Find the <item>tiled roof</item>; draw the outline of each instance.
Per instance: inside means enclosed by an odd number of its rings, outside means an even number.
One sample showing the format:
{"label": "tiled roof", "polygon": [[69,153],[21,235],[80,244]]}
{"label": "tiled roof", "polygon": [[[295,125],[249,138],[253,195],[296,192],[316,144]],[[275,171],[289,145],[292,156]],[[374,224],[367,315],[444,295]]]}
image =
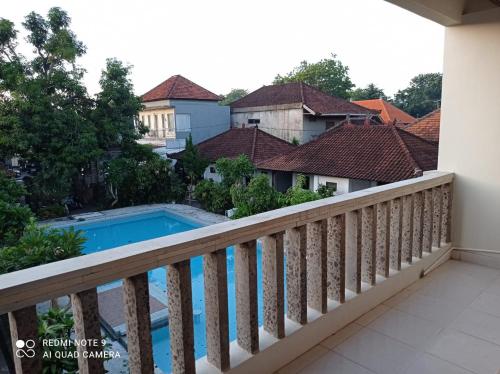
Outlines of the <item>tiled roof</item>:
{"label": "tiled roof", "polygon": [[345,124],[324,133],[317,139],[298,147],[290,152],[262,162],[256,165],[261,169],[297,172],[309,174],[368,180],[388,183],[406,179],[420,175],[422,171],[433,170],[437,167],[438,148],[436,144],[429,142],[392,125],[361,125]]}
{"label": "tiled roof", "polygon": [[266,106],[289,104],[303,104],[313,111],[318,114],[356,114],[365,115],[376,114],[375,112],[353,103],[337,97],[329,95],[311,86],[300,82],[277,85],[264,86],[242,98],[230,104],[231,108],[240,108]]}
{"label": "tiled roof", "polygon": [[441,115],[441,111],[442,110],[438,109],[434,111],[419,119],[410,125],[403,128],[407,131],[423,138],[427,140],[435,142],[439,142],[440,121]]}
{"label": "tiled roof", "polygon": [[[267,133],[255,127],[251,128],[232,128],[225,132],[197,144],[197,147],[201,155],[213,162],[222,157],[229,158],[235,158],[244,153],[254,164],[256,164],[265,160],[288,152],[295,149],[296,146],[281,139]],[[182,158],[183,151],[170,156],[173,158]]]}
{"label": "tiled roof", "polygon": [[180,75],[174,75],[166,80],[143,95],[141,98],[143,102],[171,99],[205,100],[212,101],[219,101],[220,97]]}
{"label": "tiled roof", "polygon": [[396,124],[408,124],[413,123],[416,119],[412,116],[405,112],[388,102],[382,99],[372,99],[370,100],[353,101],[353,102],[366,108],[380,112],[380,116],[385,124],[393,123],[396,122]]}

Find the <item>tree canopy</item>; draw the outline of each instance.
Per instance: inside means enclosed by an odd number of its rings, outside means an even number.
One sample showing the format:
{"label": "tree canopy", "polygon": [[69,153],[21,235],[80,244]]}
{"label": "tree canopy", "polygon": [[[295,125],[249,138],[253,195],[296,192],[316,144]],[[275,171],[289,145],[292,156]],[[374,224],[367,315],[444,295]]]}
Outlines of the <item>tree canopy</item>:
{"label": "tree canopy", "polygon": [[349,68],[338,59],[336,54],[331,54],[330,58],[326,58],[314,63],[310,63],[306,60],[302,61],[299,65],[290,72],[282,76],[279,73],[274,80],[274,84],[280,84],[292,82],[303,82],[315,87],[328,94],[348,99],[350,95],[350,91],[354,86],[349,76]]}
{"label": "tree canopy", "polygon": [[223,98],[222,99],[219,103],[221,105],[228,105],[237,100],[247,95],[248,95],[248,90],[239,88],[236,88],[231,90],[228,94],[224,95],[219,95]]}
{"label": "tree canopy", "polygon": [[414,77],[407,88],[399,91],[395,94],[394,101],[395,105],[413,116],[418,118],[423,116],[440,107],[442,86],[442,73],[429,73],[427,74],[420,74]]}
{"label": "tree canopy", "polygon": [[384,92],[383,89],[378,87],[375,84],[371,83],[364,88],[357,88],[352,91],[351,96],[351,100],[356,101],[362,100],[377,99],[381,98],[382,99],[387,100],[388,98]]}

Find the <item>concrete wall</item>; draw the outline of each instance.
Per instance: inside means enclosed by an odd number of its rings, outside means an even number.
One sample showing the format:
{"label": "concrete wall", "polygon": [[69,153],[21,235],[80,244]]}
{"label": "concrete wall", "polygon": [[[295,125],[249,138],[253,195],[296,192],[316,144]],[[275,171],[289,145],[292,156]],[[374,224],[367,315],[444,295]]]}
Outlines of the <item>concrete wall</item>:
{"label": "concrete wall", "polygon": [[456,173],[453,203],[453,244],[457,247],[496,250],[500,250],[500,148],[499,144],[500,136],[500,22],[486,24],[466,25],[451,27],[446,29],[442,112],[438,169],[445,171],[452,171]]}
{"label": "concrete wall", "polygon": [[205,179],[211,179],[216,182],[220,182],[222,181],[222,177],[221,176],[215,169],[215,163],[214,163],[212,164],[211,164],[205,169],[203,177]]}
{"label": "concrete wall", "polygon": [[306,141],[310,140],[310,136],[304,133],[304,117],[302,107],[290,108],[277,106],[267,109],[259,109],[244,111],[233,111],[231,114],[231,123],[235,126],[241,127],[244,124],[248,124],[248,119],[260,119],[258,127],[264,131],[287,141],[291,142],[294,137],[302,144]]}
{"label": "concrete wall", "polygon": [[327,182],[334,183],[338,184],[337,185],[336,192],[337,195],[346,193],[350,192],[349,189],[349,179],[345,178],[341,178],[325,176],[320,176],[316,175],[313,180],[314,188],[315,192],[319,187],[321,185],[326,185]]}
{"label": "concrete wall", "polygon": [[[217,135],[225,131],[229,130],[230,122],[230,108],[227,106],[220,106],[217,102],[209,101],[185,100],[170,100],[171,107],[174,107],[176,115],[189,114],[190,116],[191,134],[195,144]],[[182,139],[188,137],[189,132],[182,132],[176,132],[176,137]]]}

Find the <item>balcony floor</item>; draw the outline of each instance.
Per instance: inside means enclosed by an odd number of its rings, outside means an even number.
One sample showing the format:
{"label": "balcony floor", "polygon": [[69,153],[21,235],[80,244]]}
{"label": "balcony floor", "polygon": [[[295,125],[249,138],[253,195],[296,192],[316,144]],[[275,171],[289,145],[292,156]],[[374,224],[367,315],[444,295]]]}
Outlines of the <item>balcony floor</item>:
{"label": "balcony floor", "polygon": [[417,374],[500,373],[500,271],[464,262],[450,260],[420,280],[355,321],[281,369],[278,373],[286,373],[387,374],[396,373]]}

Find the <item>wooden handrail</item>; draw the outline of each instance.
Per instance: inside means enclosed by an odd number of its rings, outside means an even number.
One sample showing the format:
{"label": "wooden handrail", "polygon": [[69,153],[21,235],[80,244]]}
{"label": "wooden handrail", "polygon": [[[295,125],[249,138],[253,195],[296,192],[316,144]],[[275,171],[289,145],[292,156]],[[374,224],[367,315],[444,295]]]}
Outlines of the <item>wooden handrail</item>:
{"label": "wooden handrail", "polygon": [[442,172],[432,172],[421,177],[338,196],[280,209],[233,221],[226,222],[185,232],[119,247],[101,252],[18,271],[0,276],[0,314],[27,307],[46,300],[65,295],[78,293],[115,280],[130,277],[158,267],[174,264],[236,244],[244,243],[262,237],[300,226],[357,210],[403,196],[430,189],[452,182],[454,173]]}

